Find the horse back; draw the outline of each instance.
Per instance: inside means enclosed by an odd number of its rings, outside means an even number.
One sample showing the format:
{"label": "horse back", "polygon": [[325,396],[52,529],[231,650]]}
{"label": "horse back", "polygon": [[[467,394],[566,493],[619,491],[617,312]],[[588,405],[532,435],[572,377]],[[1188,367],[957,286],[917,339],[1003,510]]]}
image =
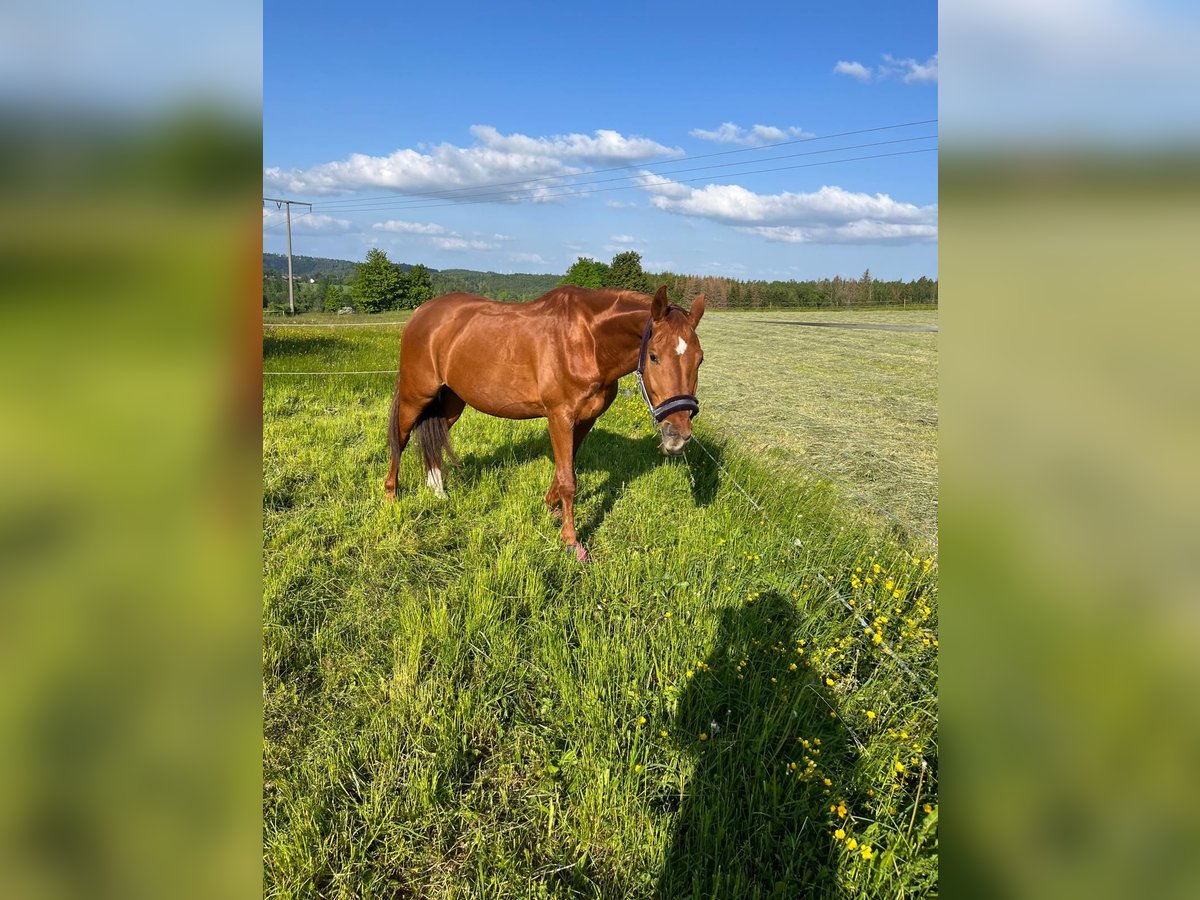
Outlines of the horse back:
{"label": "horse back", "polygon": [[[564,299],[553,292],[537,300],[524,303],[503,303],[467,293],[448,294],[425,303],[411,316],[402,336],[401,369],[437,385],[446,384],[468,404],[488,414],[509,418],[535,418],[547,415],[550,407],[564,403],[564,397],[579,389],[573,382],[588,379],[595,362],[586,327]],[[422,377],[417,368],[429,370]]]}

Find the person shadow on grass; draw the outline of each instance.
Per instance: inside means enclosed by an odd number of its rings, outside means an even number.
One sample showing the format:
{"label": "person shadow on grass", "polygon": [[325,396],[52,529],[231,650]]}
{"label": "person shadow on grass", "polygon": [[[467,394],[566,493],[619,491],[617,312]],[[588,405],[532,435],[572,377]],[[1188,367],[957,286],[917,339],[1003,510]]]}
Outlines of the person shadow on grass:
{"label": "person shadow on grass", "polygon": [[834,705],[814,670],[805,664],[813,650],[805,643],[795,602],[772,591],[739,607],[723,609],[715,646],[705,660],[697,661],[679,699],[672,731],[683,748],[695,754],[695,769],[683,788],[665,788],[658,798],[661,808],[676,811],[674,830],[655,895],[663,900],[684,898],[805,897],[838,893],[829,825],[829,805],[837,800],[838,772],[849,772],[855,760],[849,738],[839,720],[829,715]]}

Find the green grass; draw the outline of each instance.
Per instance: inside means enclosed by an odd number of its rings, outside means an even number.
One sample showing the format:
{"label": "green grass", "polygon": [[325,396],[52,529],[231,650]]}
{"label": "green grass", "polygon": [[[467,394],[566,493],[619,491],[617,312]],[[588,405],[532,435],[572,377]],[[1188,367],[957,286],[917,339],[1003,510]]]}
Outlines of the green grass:
{"label": "green grass", "polygon": [[[621,394],[580,453],[577,523],[594,561],[579,566],[563,547],[541,500],[553,471],[544,422],[499,421],[468,410],[452,434],[463,465],[449,474],[450,500],[438,502],[423,487],[416,454],[405,454],[397,503],[381,501],[387,458],[384,430],[392,378],[381,376],[266,378],[264,403],[264,745],[265,895],[272,897],[602,897],[911,896],[937,892],[937,568],[924,548],[854,510],[827,482],[763,464],[713,427],[707,407],[698,436],[725,471],[695,449],[679,462],[662,458],[637,395]],[[395,363],[398,329],[268,329],[265,368],[296,371],[388,368]],[[701,391],[705,404],[719,392],[713,326]],[[869,862],[832,835],[838,826],[877,852]],[[869,635],[838,597],[876,624]],[[735,479],[764,505],[758,513],[734,486]]]}

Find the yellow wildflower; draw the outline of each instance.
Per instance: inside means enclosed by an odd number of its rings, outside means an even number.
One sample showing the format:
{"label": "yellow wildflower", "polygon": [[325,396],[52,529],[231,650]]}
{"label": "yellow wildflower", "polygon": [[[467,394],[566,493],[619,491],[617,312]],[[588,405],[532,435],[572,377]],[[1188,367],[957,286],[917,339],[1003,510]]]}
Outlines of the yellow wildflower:
{"label": "yellow wildflower", "polygon": [[840,828],[835,831],[834,836],[837,840],[841,840],[845,838],[846,834],[844,829]]}
{"label": "yellow wildflower", "polygon": [[858,846],[858,842],[853,838],[849,838],[846,843],[847,849],[852,851]]}
{"label": "yellow wildflower", "polygon": [[707,733],[700,733],[699,736],[699,740],[702,742],[707,741],[709,737]]}
{"label": "yellow wildflower", "polygon": [[872,710],[868,710],[866,713],[868,720],[874,720],[876,717],[876,713]]}
{"label": "yellow wildflower", "polygon": [[873,858],[875,854],[872,848],[868,845],[863,845],[861,849],[861,854],[864,860],[869,860]]}

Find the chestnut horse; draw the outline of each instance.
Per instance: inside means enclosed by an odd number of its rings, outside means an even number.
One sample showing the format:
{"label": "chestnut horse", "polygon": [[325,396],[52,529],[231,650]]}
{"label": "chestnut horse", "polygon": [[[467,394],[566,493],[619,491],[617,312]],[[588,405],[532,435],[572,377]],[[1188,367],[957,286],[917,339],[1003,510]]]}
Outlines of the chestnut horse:
{"label": "chestnut horse", "polygon": [[562,519],[561,538],[583,562],[587,557],[574,529],[575,456],[594,423],[616,398],[618,379],[636,370],[645,400],[659,426],[662,451],[679,456],[692,435],[691,417],[699,410],[694,395],[703,354],[695,329],[704,312],[704,295],[696,297],[689,312],[669,304],[665,285],[652,297],[635,291],[564,286],[526,303],[503,303],[464,293],[447,294],[419,306],[402,332],[400,362],[388,429],[392,457],[385,485],[387,499],[395,499],[399,459],[415,427],[422,451],[428,487],[443,498],[443,455],[454,459],[448,433],[467,405],[493,416],[511,419],[547,418],[556,471],[544,501]]}

